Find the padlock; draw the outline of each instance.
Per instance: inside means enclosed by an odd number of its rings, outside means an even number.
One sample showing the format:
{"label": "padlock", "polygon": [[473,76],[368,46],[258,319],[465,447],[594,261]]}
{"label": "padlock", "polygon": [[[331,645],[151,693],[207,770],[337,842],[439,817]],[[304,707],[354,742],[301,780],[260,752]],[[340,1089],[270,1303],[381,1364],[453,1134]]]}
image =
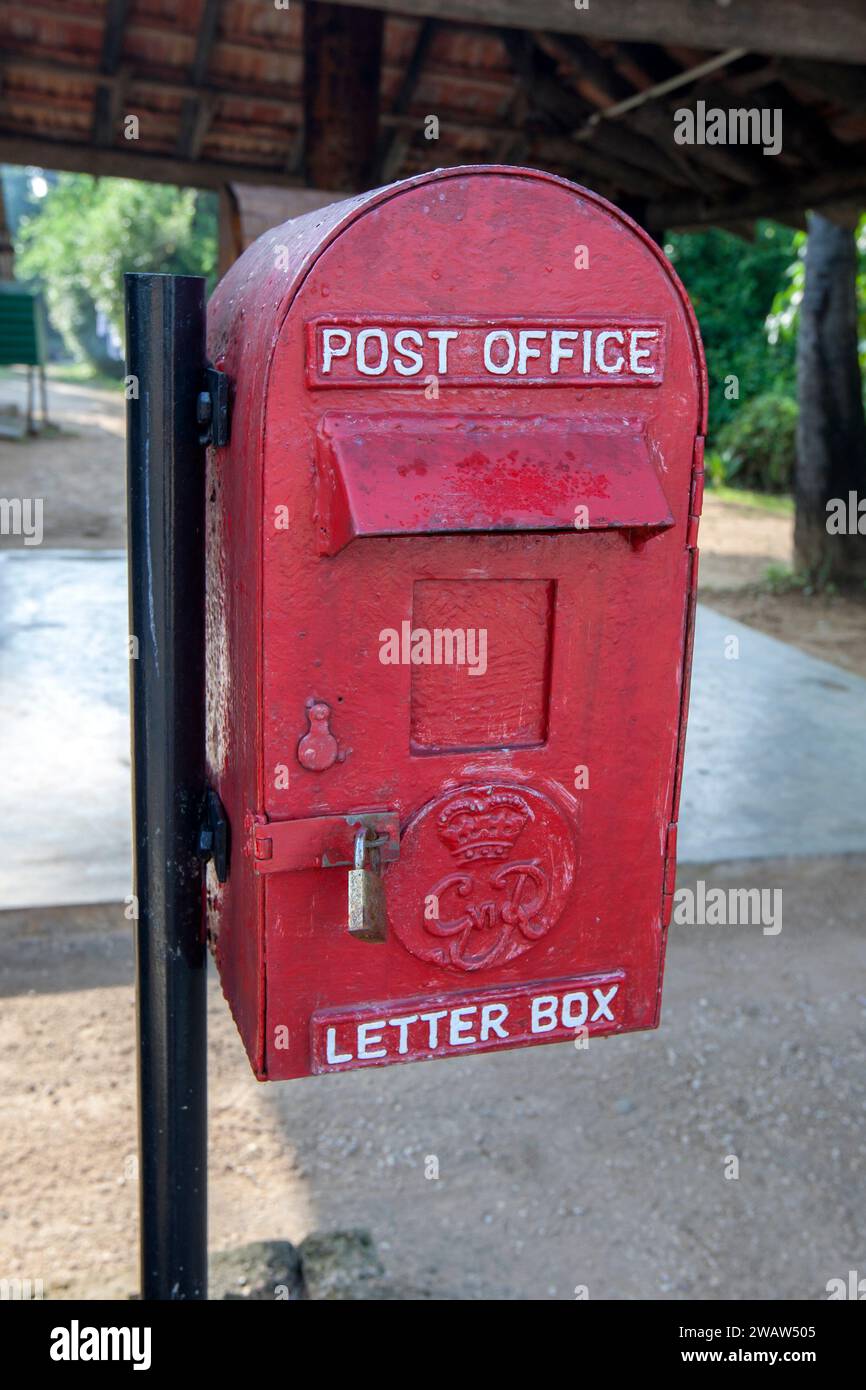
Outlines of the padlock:
{"label": "padlock", "polygon": [[350,935],[359,940],[371,942],[384,942],[387,937],[387,920],[384,883],[380,871],[380,856],[377,840],[370,840],[367,828],[362,826],[355,835],[354,850],[354,865],[348,872],[348,928]]}

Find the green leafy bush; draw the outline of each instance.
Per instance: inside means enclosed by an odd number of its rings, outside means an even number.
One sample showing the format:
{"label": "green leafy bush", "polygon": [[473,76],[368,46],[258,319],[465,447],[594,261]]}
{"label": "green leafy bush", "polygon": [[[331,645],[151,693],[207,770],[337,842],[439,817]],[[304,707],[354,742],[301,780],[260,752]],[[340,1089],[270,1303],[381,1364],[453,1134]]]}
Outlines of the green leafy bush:
{"label": "green leafy bush", "polygon": [[738,487],[773,493],[788,493],[793,486],[798,409],[796,401],[788,396],[774,392],[767,392],[743,403],[717,434],[718,452],[717,474],[723,471],[724,476],[720,480]]}
{"label": "green leafy bush", "polygon": [[710,391],[709,412],[710,443],[719,446],[719,432],[726,423],[739,415],[743,402],[768,391],[794,396],[796,334],[775,334],[768,340],[768,319],[783,285],[791,283],[787,276],[789,266],[797,260],[797,233],[771,221],[756,222],[754,239],[751,243],[719,229],[669,235],[665,248],[691,296],[705,346]]}
{"label": "green leafy bush", "polygon": [[720,487],[728,483],[728,472],[726,462],[715,448],[706,448],[704,465],[707,485],[713,487]]}

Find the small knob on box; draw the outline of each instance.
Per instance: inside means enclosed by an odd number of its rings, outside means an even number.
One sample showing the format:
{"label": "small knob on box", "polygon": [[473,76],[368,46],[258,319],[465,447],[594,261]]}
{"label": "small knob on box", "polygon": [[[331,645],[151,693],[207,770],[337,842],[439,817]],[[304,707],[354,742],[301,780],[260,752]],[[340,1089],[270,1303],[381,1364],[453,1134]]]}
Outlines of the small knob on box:
{"label": "small knob on box", "polygon": [[337,760],[338,744],[330,729],[329,723],[331,714],[330,706],[320,701],[313,701],[308,707],[307,713],[309,725],[308,731],[298,742],[297,757],[302,766],[310,770],[321,771],[330,767]]}

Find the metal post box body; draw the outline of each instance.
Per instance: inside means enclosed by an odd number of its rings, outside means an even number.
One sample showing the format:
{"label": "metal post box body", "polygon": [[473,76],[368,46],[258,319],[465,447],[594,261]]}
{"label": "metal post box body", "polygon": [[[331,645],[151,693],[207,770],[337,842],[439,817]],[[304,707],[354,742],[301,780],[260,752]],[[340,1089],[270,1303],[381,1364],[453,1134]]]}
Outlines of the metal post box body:
{"label": "metal post box body", "polygon": [[[316,212],[268,233],[237,262],[214,294],[209,313],[209,354],[232,383],[231,441],[209,452],[207,661],[210,776],[231,824],[230,876],[222,886],[208,873],[208,927],[224,987],[257,1076],[274,1079],[656,1026],[673,877],[697,558],[706,385],[698,332],[685,294],[660,250],[629,219],[595,195],[553,176],[512,168],[444,169]],[[347,930],[347,885],[360,833],[377,857],[387,908],[387,940],[359,940]]]}

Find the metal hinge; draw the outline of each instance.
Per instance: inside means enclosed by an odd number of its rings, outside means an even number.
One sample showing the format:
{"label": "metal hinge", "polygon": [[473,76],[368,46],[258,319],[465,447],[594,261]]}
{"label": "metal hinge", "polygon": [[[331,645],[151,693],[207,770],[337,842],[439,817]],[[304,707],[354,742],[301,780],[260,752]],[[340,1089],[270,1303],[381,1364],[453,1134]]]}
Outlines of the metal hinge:
{"label": "metal hinge", "polygon": [[229,379],[227,375],[211,366],[207,366],[205,375],[206,385],[197,398],[197,422],[202,427],[198,441],[203,445],[217,447],[224,447],[229,442]]}
{"label": "metal hinge", "polygon": [[668,826],[666,834],[662,910],[662,926],[667,927],[670,922],[672,911],[676,877],[677,823],[672,821]]}
{"label": "metal hinge", "polygon": [[229,849],[229,824],[224,808],[218,795],[212,788],[207,789],[203,806],[198,848],[199,858],[205,863],[212,861],[217,878],[221,884],[226,882],[228,875]]}
{"label": "metal hinge", "polygon": [[705,441],[702,436],[697,436],[694,446],[693,465],[687,538],[686,544],[689,549],[696,549],[697,545],[699,523],[701,515],[703,502],[705,476],[704,467],[704,451]]}

